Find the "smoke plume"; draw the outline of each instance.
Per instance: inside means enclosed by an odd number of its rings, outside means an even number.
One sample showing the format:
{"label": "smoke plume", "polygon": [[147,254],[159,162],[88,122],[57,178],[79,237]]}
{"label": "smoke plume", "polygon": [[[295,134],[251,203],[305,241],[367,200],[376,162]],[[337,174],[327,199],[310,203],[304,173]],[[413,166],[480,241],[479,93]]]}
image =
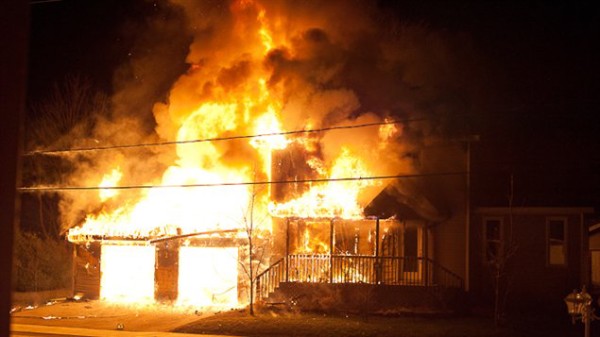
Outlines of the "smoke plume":
{"label": "smoke plume", "polygon": [[[280,125],[269,124],[281,131],[326,128],[397,120],[405,122],[388,127],[370,127],[322,132],[309,137],[312,145],[306,148],[306,159],[317,158],[322,165],[330,165],[346,152],[360,159],[372,176],[421,172],[420,150],[441,139],[456,137],[466,132],[465,120],[475,105],[481,70],[477,54],[466,36],[437,31],[421,23],[403,22],[402,13],[386,14],[375,2],[334,0],[330,1],[194,1],[174,0],[144,25],[144,34],[140,35],[131,61],[116,71],[112,115],[99,120],[92,138],[110,144],[129,144],[214,138],[262,133],[259,122],[275,118]],[[168,174],[193,168],[222,172],[219,182],[238,173],[237,180],[265,180],[269,178],[270,164],[260,153],[266,148],[244,141],[224,141],[179,145],[175,147],[153,147],[98,154],[80,161],[70,179],[71,184],[89,185],[102,179],[101,175],[118,166],[123,172],[122,184],[160,184]],[[96,196],[84,198],[79,195],[64,199],[65,226],[72,226],[84,214],[101,210]],[[139,191],[122,194],[101,208],[115,207],[143,194]],[[376,183],[360,196],[362,207],[385,187],[385,183]],[[204,178],[188,177],[182,181],[202,183]],[[185,65],[179,62],[185,53]],[[316,173],[320,168],[311,164]]]}

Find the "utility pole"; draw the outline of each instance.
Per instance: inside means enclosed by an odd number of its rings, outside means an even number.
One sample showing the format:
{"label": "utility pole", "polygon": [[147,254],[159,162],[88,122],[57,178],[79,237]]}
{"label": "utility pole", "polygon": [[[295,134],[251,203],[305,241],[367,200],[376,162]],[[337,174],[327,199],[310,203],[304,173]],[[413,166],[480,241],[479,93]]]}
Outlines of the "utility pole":
{"label": "utility pole", "polygon": [[480,136],[478,135],[472,135],[465,137],[464,141],[465,141],[467,146],[466,163],[466,172],[465,211],[466,215],[465,228],[465,272],[464,289],[467,293],[470,288],[470,250],[471,208],[471,192],[470,194],[471,186],[471,142],[479,142]]}

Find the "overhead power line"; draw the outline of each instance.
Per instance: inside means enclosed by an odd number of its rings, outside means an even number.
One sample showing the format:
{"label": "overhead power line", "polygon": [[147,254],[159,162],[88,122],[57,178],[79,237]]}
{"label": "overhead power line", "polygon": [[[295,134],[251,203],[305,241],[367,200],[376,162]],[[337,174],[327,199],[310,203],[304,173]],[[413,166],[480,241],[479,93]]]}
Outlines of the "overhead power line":
{"label": "overhead power line", "polygon": [[34,0],[29,2],[30,5],[34,5],[47,3],[56,2],[62,2],[62,0]]}
{"label": "overhead power line", "polygon": [[307,129],[279,132],[250,135],[244,135],[221,137],[210,138],[189,140],[175,141],[156,142],[152,143],[132,144],[104,146],[89,147],[47,150],[36,150],[25,153],[24,156],[43,155],[68,153],[81,152],[98,151],[116,149],[123,149],[161,146],[210,142],[268,137],[277,136],[283,136],[304,133],[316,133],[328,131],[349,129],[353,129],[369,127],[420,121],[427,120],[427,118],[415,118],[413,119],[406,119],[401,121],[395,120],[360,124],[354,125],[336,126],[314,129]]}
{"label": "overhead power line", "polygon": [[434,176],[463,175],[468,173],[461,171],[459,172],[425,173],[413,174],[393,175],[358,177],[331,178],[313,179],[287,180],[268,181],[246,182],[218,183],[185,184],[163,185],[139,185],[117,186],[70,186],[38,187],[24,187],[18,188],[18,191],[23,193],[44,192],[62,192],[71,191],[94,190],[120,190],[143,189],[176,188],[191,188],[214,187],[242,186],[249,185],[264,185],[287,184],[321,183],[328,182],[342,182],[368,180],[383,180],[405,178],[430,177]]}

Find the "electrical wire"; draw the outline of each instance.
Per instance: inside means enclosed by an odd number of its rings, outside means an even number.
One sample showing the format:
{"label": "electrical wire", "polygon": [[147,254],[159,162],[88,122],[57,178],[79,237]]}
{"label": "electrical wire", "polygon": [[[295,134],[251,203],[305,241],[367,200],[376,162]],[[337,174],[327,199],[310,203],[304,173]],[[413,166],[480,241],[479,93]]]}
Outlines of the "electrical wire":
{"label": "electrical wire", "polygon": [[316,129],[307,129],[279,132],[250,135],[243,135],[200,139],[176,141],[170,141],[149,143],[117,145],[76,148],[47,150],[36,150],[25,153],[23,156],[44,155],[81,152],[98,151],[116,149],[123,149],[172,145],[187,144],[207,142],[223,141],[245,139],[259,138],[263,137],[282,136],[304,133],[316,133],[337,130],[352,129],[403,123],[427,120],[427,118],[415,118],[400,121],[394,120],[353,125],[335,126]]}
{"label": "electrical wire", "polygon": [[61,2],[64,0],[35,0],[28,3],[31,5],[35,5],[47,3],[57,2]]}
{"label": "electrical wire", "polygon": [[299,184],[313,183],[336,182],[358,181],[367,180],[384,180],[406,178],[431,177],[433,176],[464,175],[468,173],[462,171],[458,172],[426,173],[413,174],[393,175],[358,177],[330,178],[314,179],[286,180],[268,181],[246,182],[218,183],[186,184],[164,185],[139,185],[117,186],[71,186],[31,187],[22,187],[17,189],[21,193],[43,192],[62,192],[71,191],[94,190],[119,190],[142,189],[177,188],[221,187],[255,185]]}

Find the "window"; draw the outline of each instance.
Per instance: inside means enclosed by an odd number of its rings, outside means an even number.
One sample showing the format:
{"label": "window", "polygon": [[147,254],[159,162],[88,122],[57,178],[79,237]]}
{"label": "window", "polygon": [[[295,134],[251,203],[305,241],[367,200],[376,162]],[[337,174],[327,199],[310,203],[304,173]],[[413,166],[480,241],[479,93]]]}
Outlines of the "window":
{"label": "window", "polygon": [[404,257],[412,257],[405,260],[405,272],[418,272],[418,260],[416,257],[419,255],[418,250],[418,227],[406,227],[404,234]]}
{"label": "window", "polygon": [[591,272],[592,284],[596,286],[600,286],[600,250],[594,250],[592,251],[591,252]]}
{"label": "window", "polygon": [[485,261],[489,263],[495,262],[499,257],[502,251],[502,225],[503,223],[502,218],[485,218],[483,222],[484,222],[484,250]]}
{"label": "window", "polygon": [[566,218],[552,218],[547,218],[546,225],[547,223],[547,257],[549,265],[566,265]]}

